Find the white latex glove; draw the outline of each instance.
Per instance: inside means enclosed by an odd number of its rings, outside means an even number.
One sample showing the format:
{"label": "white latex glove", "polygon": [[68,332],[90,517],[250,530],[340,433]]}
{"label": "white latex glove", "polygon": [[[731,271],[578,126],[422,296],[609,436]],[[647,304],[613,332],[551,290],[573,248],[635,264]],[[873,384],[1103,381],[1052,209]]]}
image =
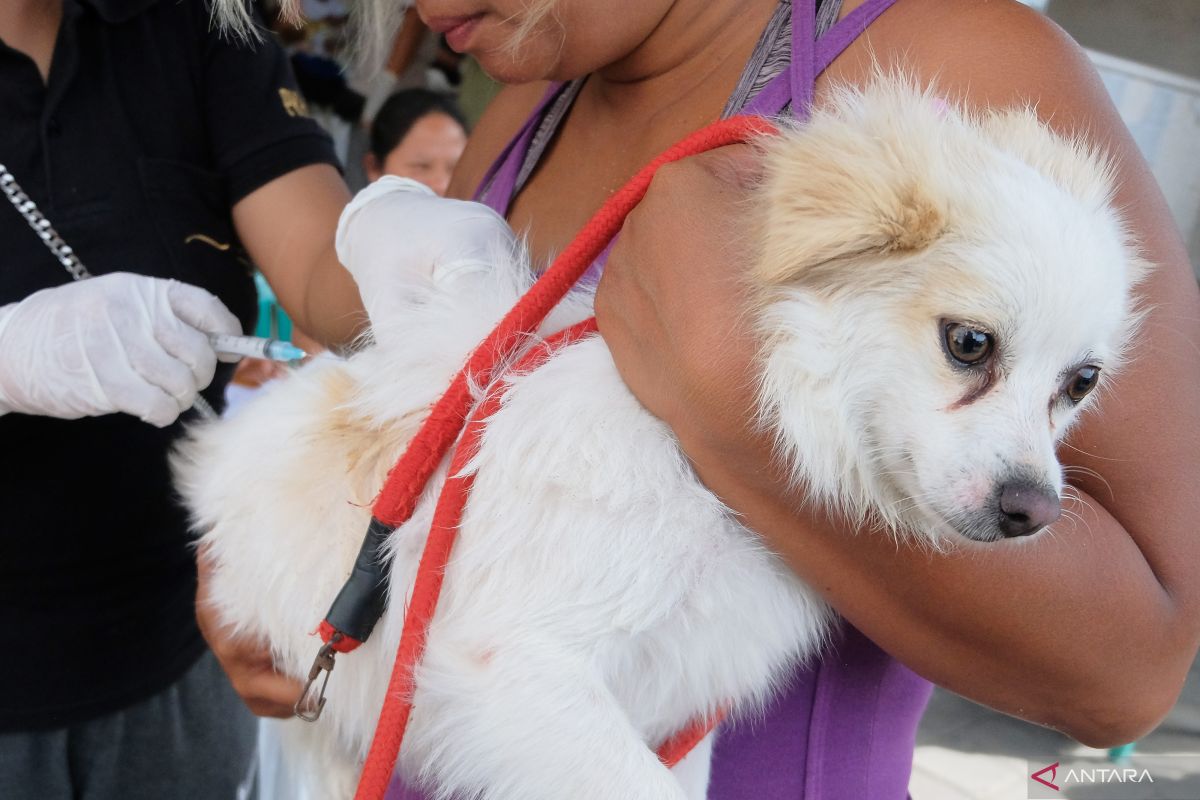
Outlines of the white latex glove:
{"label": "white latex glove", "polygon": [[18,303],[0,307],[0,413],[16,412],[70,419],[124,412],[159,427],[167,426],[192,404],[198,392],[212,381],[217,359],[206,333],[242,334],[240,322],[215,296],[200,288],[179,282],[128,273],[114,273],[36,292]]}
{"label": "white latex glove", "polygon": [[509,255],[516,246],[515,236],[505,220],[489,208],[479,203],[441,198],[421,183],[405,178],[386,175],[359,192],[341,214],[336,237],[337,257],[354,277],[369,317],[376,319],[375,308],[384,308],[402,299],[407,288],[435,281],[440,283],[467,272],[490,269],[498,255]]}

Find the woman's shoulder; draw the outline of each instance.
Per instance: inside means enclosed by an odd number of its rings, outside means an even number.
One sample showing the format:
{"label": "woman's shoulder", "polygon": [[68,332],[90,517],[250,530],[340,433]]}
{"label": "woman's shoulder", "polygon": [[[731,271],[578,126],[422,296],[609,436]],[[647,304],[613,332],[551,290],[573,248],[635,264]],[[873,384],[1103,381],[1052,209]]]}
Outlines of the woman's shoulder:
{"label": "woman's shoulder", "polygon": [[482,178],[507,144],[520,129],[546,92],[549,86],[548,82],[536,82],[505,87],[491,103],[472,132],[466,149],[456,168],[448,193],[450,197],[465,198],[471,197]]}
{"label": "woman's shoulder", "polygon": [[[1045,98],[1071,97],[1084,85],[1094,91],[1099,85],[1086,54],[1066,33],[1044,15],[1015,0],[898,0],[830,66],[827,80],[860,83],[876,70],[903,70],[922,82],[934,82],[940,90],[975,106],[1033,105]],[[842,16],[861,3],[847,1]]]}

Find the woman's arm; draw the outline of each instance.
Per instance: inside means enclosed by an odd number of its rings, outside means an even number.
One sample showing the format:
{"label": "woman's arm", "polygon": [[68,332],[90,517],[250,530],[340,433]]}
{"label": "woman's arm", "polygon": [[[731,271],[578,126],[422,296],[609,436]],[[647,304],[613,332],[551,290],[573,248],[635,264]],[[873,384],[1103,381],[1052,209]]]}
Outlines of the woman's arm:
{"label": "woman's arm", "polygon": [[354,280],[338,261],[334,248],[334,237],[341,212],[350,199],[349,191],[335,169],[325,163],[298,168],[267,183],[235,204],[232,211],[235,228],[252,261],[268,280],[280,303],[296,325],[326,346],[337,347],[348,344],[367,322]]}
{"label": "woman's arm", "polygon": [[[713,154],[665,170],[626,227],[600,288],[599,322],[626,381],[644,403],[673,427],[702,478],[850,621],[894,656],[934,682],[1006,712],[1061,729],[1086,744],[1109,745],[1137,738],[1162,719],[1174,703],[1200,641],[1200,541],[1193,533],[1200,506],[1193,482],[1200,473],[1200,318],[1195,280],[1163,199],[1084,54],[1051,24],[1017,5],[969,0],[903,0],[872,26],[869,43],[884,68],[900,64],[977,106],[1037,102],[1039,114],[1058,130],[1087,135],[1118,157],[1119,203],[1157,270],[1140,289],[1150,310],[1133,359],[1113,388],[1059,453],[1085,504],[1078,524],[1065,520],[1034,539],[985,545],[972,543],[938,554],[873,535],[849,536],[844,525],[804,506],[770,467],[771,447],[741,424],[751,406],[753,343],[747,332],[737,286],[738,255],[724,244],[736,238],[738,205],[746,193],[728,178],[753,170],[745,155]],[[832,76],[860,82],[869,71],[868,51],[862,43],[836,63]]]}

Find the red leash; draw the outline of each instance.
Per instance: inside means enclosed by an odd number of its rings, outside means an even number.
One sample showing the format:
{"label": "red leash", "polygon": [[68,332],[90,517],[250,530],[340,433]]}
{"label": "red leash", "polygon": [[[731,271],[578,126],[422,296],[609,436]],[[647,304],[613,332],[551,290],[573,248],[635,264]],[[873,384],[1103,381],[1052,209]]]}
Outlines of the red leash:
{"label": "red leash", "polygon": [[[766,119],[745,116],[719,121],[683,139],[648,164],[606,202],[556,260],[472,354],[391,471],[374,507],[367,541],[382,542],[390,532],[410,518],[429,479],[462,433],[461,443],[455,452],[421,559],[385,701],[355,796],[356,800],[382,800],[392,776],[411,710],[415,668],[423,653],[428,629],[436,609],[444,574],[473,478],[458,475],[476,450],[486,420],[497,409],[507,384],[496,380],[496,367],[517,352],[620,230],[628,213],[640,202],[659,166],[687,157],[777,131]],[[355,571],[374,576],[377,595],[366,599],[348,583],[320,628],[329,670],[333,661],[328,650],[348,652],[362,643],[382,609],[378,587],[380,571],[374,548],[365,544]],[[546,339],[516,363],[513,372],[530,372],[548,359],[553,352],[597,331],[592,318]],[[658,751],[661,759],[671,767],[710,731],[720,719],[697,721],[667,741]],[[370,606],[370,614],[334,614],[345,594],[357,602],[359,612]],[[472,414],[470,385],[490,386],[486,396]],[[336,624],[334,616],[354,621]],[[309,683],[320,673],[315,664]]]}

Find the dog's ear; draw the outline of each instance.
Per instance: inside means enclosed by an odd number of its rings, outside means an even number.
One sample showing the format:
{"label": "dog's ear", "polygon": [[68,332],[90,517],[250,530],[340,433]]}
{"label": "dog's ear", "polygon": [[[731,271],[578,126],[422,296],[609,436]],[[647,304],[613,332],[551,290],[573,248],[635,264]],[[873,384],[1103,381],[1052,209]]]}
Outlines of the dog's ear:
{"label": "dog's ear", "polygon": [[817,111],[809,122],[764,142],[768,175],[763,184],[762,253],[756,277],[765,285],[827,281],[829,268],[843,266],[848,258],[920,251],[938,239],[947,227],[947,202],[938,185],[939,164],[933,141],[948,111],[932,94],[917,91],[902,81],[880,81],[862,91],[848,89],[837,91],[827,109]]}

